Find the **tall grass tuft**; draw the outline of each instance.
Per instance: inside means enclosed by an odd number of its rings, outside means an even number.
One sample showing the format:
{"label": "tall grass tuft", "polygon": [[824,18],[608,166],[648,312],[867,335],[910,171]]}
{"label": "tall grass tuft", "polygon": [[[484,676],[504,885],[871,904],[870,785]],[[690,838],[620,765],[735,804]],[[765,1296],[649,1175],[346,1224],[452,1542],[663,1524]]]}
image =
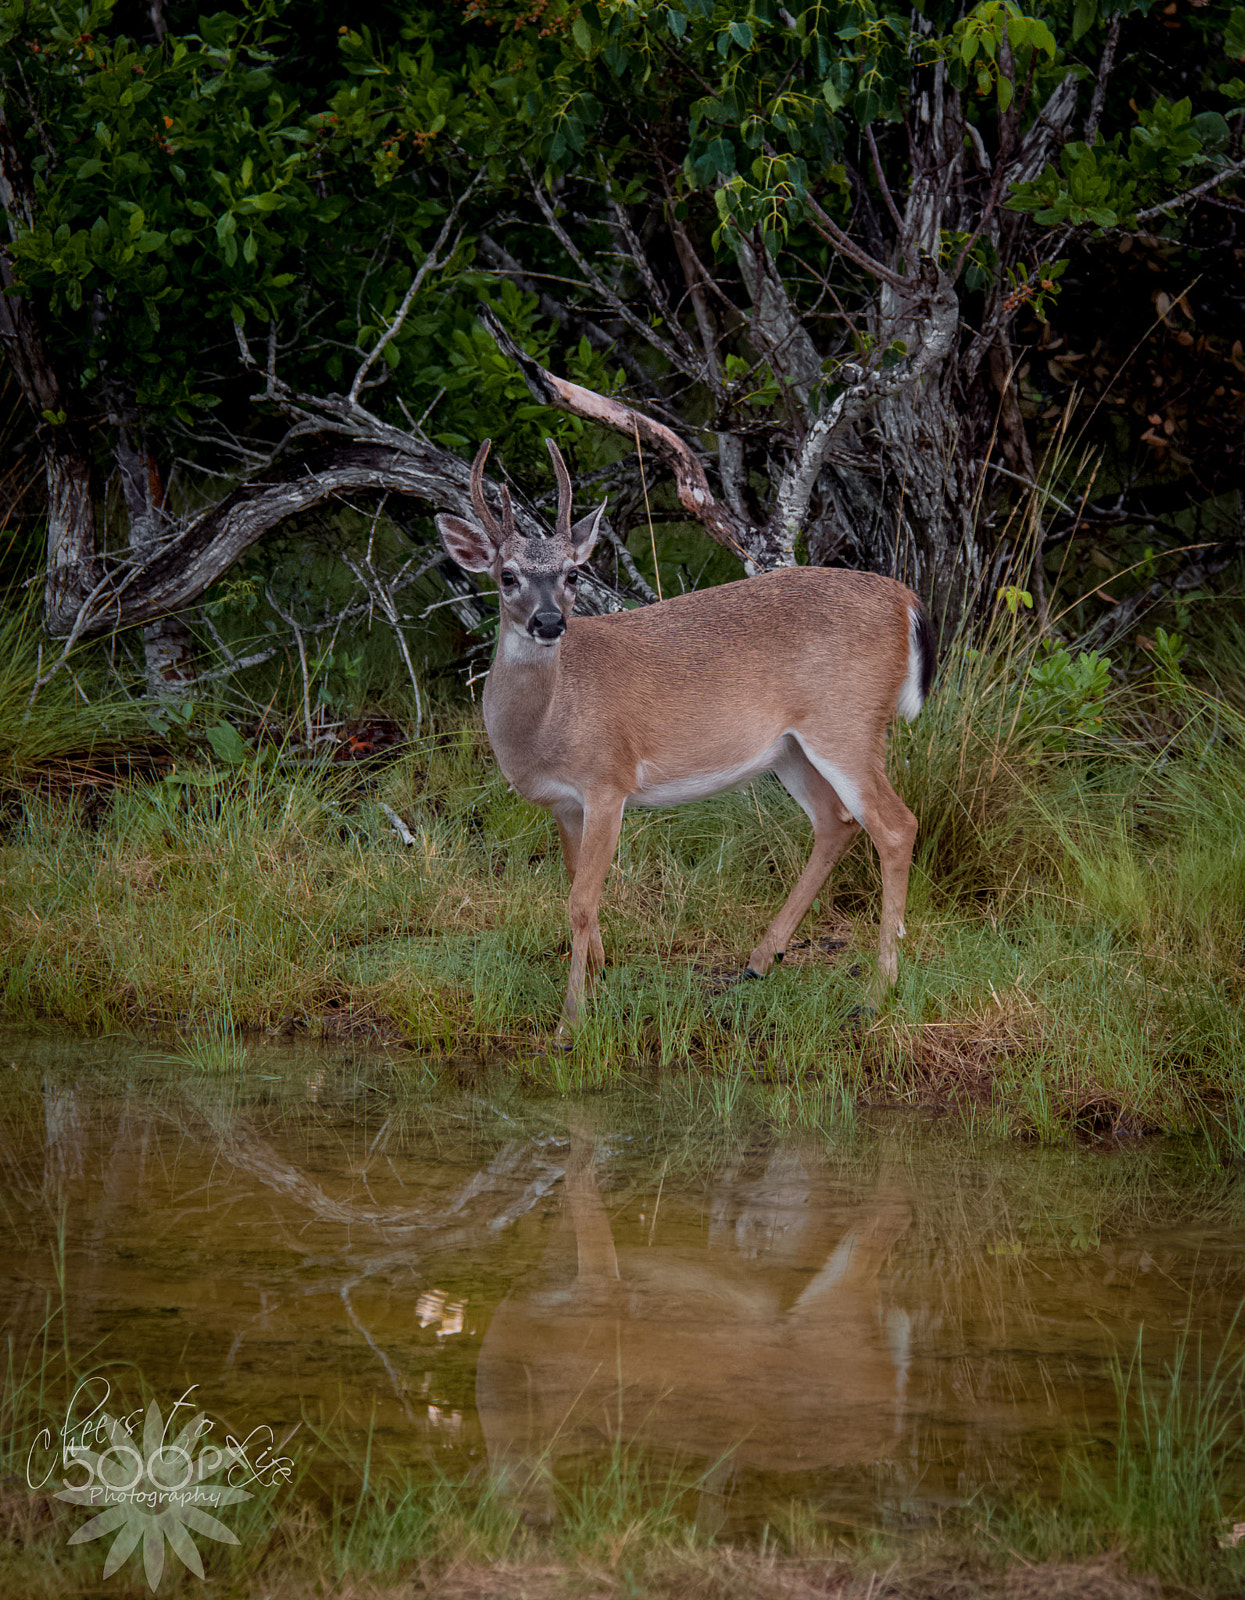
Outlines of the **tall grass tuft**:
{"label": "tall grass tuft", "polygon": [[1143,1332],[1127,1361],[1114,1356],[1109,1369],[1117,1400],[1114,1472],[1101,1473],[1083,1450],[1072,1455],[1068,1468],[1067,1494],[1098,1525],[1118,1535],[1139,1567],[1186,1583],[1223,1564],[1218,1541],[1228,1525],[1230,1510],[1239,1518],[1245,1487],[1245,1441],[1240,1424],[1245,1407],[1245,1352],[1231,1355],[1226,1346],[1205,1371],[1200,1341],[1183,1338],[1160,1380],[1145,1379],[1141,1363]]}
{"label": "tall grass tuft", "polygon": [[86,651],[74,652],[58,667],[59,648],[43,638],[38,622],[38,593],[33,587],[17,607],[0,607],[0,784],[29,783],[53,763],[68,761],[84,762],[106,750],[111,755],[144,736],[147,725],[135,705],[102,686]]}

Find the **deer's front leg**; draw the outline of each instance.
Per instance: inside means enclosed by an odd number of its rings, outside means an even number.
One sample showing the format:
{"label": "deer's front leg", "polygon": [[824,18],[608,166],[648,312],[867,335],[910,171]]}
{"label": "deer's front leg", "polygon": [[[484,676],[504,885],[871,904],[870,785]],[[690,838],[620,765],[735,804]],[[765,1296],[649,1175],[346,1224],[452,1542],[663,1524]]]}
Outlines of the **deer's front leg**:
{"label": "deer's front leg", "polygon": [[582,1005],[605,961],[598,919],[599,901],[620,834],[623,805],[621,799],[602,802],[589,801],[579,813],[581,820],[577,839],[573,821],[564,810],[556,813],[568,875],[572,878],[569,907],[572,950],[568,989],[555,1041],[564,1046],[570,1044]]}

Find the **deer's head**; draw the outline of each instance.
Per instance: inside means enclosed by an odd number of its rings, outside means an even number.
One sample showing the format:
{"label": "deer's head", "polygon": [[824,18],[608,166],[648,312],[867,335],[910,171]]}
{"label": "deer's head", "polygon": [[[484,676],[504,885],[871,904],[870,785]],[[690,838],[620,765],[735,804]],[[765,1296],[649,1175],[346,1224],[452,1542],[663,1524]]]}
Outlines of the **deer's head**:
{"label": "deer's head", "polygon": [[484,440],[473,463],[470,488],[475,523],[445,512],[435,518],[441,541],[449,556],[466,571],[489,573],[497,584],[500,596],[502,632],[515,631],[538,646],[554,648],[562,637],[574,605],[580,566],[587,560],[597,540],[604,502],[576,523],[571,521],[572,493],[569,473],[554,440],[546,441],[558,483],[558,507],[555,533],[549,537],[525,537],[516,528],[508,489],[502,485],[502,513],[500,521],[486,502],[483,487],[483,469],[492,441]]}

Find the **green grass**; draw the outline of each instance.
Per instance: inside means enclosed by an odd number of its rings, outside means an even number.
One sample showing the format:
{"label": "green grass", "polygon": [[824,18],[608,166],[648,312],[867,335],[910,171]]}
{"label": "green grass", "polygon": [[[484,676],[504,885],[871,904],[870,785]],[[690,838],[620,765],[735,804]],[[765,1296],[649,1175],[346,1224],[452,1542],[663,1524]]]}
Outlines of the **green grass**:
{"label": "green grass", "polygon": [[1185,1338],[1157,1384],[1144,1380],[1141,1362],[1142,1333],[1128,1362],[1114,1356],[1110,1370],[1118,1402],[1114,1473],[1103,1479],[1081,1458],[1073,1457],[1072,1493],[1087,1505],[1095,1521],[1117,1528],[1141,1566],[1185,1580],[1201,1573],[1215,1560],[1216,1539],[1227,1531],[1230,1496],[1239,1500],[1245,1465],[1245,1440],[1240,1427],[1245,1408],[1245,1354],[1220,1353],[1205,1371],[1201,1345]]}
{"label": "green grass", "polygon": [[37,784],[51,775],[88,777],[94,760],[111,758],[141,742],[149,729],[140,709],[119,693],[115,685],[107,687],[96,663],[88,667],[77,656],[60,665],[61,645],[44,637],[37,621],[38,591],[32,587],[23,604],[14,610],[0,607],[0,796],[13,791],[14,787]]}
{"label": "green grass", "polygon": [[1245,1489],[1245,1438],[1240,1425],[1245,1406],[1245,1355],[1233,1337],[1208,1365],[1200,1343],[1184,1336],[1159,1377],[1146,1379],[1142,1365],[1143,1331],[1128,1359],[1112,1356],[1109,1373],[1116,1400],[1115,1424],[1105,1434],[1073,1449],[1065,1464],[1063,1489],[1057,1506],[1030,1498],[984,1509],[984,1527],[1011,1548],[1038,1559],[1083,1558],[1104,1547],[1123,1551],[1133,1569],[1155,1575],[1184,1593],[1237,1594],[1245,1580],[1245,1542],[1231,1543],[1232,1528],[1240,1519]]}
{"label": "green grass", "polygon": [[[808,822],[774,781],[669,813],[629,813],[601,906],[608,965],[570,1059],[547,1054],[567,979],[566,884],[552,819],[508,791],[475,721],[449,726],[365,777],[271,763],[187,768],[118,786],[108,806],[86,808],[73,793],[23,789],[0,858],[0,1013],[88,1030],[327,1028],[366,1020],[421,1052],[495,1055],[552,1089],[601,1086],[622,1071],[690,1071],[784,1087],[795,1117],[816,1101],[843,1116],[858,1099],[957,1101],[976,1119],[1036,1138],[1193,1127],[1245,1149],[1245,981],[1245,722],[1233,705],[1168,674],[1085,696],[1074,673],[1005,632],[991,649],[954,648],[921,718],[896,732],[892,760],[898,786],[920,819],[899,984],[876,1013],[867,1009],[880,886],[872,847],[859,841],[806,922],[784,965],[760,983],[730,983],[791,883],[809,846]],[[415,842],[400,845],[383,807],[403,816]]]}

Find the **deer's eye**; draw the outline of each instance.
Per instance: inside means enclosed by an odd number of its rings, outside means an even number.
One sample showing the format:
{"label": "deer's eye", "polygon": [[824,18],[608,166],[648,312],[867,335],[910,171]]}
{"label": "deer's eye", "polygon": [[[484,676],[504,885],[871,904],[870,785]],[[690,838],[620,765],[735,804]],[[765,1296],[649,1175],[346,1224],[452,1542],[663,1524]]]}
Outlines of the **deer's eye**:
{"label": "deer's eye", "polygon": [[565,585],[569,588],[575,588],[578,583],[581,574],[576,569],[572,569],[565,575],[564,580]]}
{"label": "deer's eye", "polygon": [[501,588],[506,591],[513,591],[518,585],[519,581],[516,574],[508,569],[503,569],[499,578],[499,583]]}

